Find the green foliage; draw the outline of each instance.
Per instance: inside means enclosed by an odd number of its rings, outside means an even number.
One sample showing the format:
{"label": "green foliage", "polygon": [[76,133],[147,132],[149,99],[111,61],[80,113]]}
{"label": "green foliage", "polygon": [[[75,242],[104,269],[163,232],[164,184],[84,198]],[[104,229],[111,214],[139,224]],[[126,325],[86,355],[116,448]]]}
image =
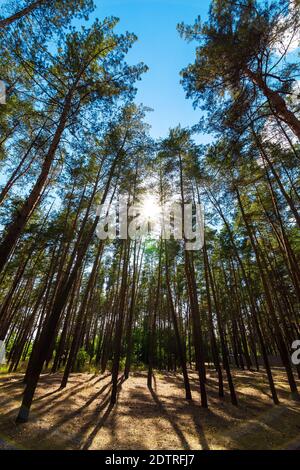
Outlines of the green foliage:
{"label": "green foliage", "polygon": [[76,361],[76,370],[77,372],[81,372],[85,371],[86,364],[87,364],[89,359],[89,355],[85,350],[84,348],[80,348],[80,349],[77,354]]}

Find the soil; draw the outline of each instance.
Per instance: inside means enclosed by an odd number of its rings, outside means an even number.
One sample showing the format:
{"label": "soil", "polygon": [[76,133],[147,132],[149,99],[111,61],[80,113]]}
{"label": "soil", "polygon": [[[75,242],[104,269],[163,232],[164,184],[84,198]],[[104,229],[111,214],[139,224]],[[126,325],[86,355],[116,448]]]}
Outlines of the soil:
{"label": "soil", "polygon": [[113,407],[110,406],[110,376],[108,372],[102,375],[82,374],[72,374],[66,389],[60,390],[61,374],[43,374],[40,380],[28,423],[16,425],[14,421],[19,407],[23,389],[22,374],[0,374],[0,449],[90,449],[131,450],[135,449],[168,450],[225,449],[270,449],[293,448],[293,442],[300,442],[300,403],[290,398],[286,378],[282,369],[278,368],[273,372],[280,399],[280,406],[273,406],[265,373],[235,370],[233,375],[239,402],[239,407],[231,405],[228,392],[223,400],[219,398],[215,372],[209,369],[207,385],[209,401],[209,409],[201,409],[198,383],[196,374],[190,371],[193,399],[190,403],[185,400],[181,374],[156,372],[153,391],[147,389],[145,373],[134,373],[125,381],[120,375],[118,403]]}

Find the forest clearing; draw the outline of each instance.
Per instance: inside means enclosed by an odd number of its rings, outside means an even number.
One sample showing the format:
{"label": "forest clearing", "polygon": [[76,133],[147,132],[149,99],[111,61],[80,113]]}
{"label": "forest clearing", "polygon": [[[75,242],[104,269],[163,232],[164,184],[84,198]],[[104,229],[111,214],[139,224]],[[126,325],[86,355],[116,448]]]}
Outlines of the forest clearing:
{"label": "forest clearing", "polygon": [[205,1],[113,0],[5,0],[0,7],[0,449],[143,450],[223,450],[300,449],[300,46],[300,0],[217,0]]}
{"label": "forest clearing", "polygon": [[273,407],[270,402],[265,373],[260,372],[234,371],[233,374],[240,403],[238,408],[231,405],[228,397],[220,402],[217,391],[217,383],[214,371],[208,373],[208,388],[210,396],[209,410],[201,409],[197,387],[197,375],[191,372],[191,387],[195,397],[192,403],[183,399],[184,387],[179,373],[156,373],[153,390],[147,388],[147,374],[139,372],[134,373],[126,382],[120,374],[119,383],[119,398],[116,407],[112,408],[109,401],[110,387],[110,373],[100,374],[72,374],[67,389],[59,390],[61,376],[45,374],[41,376],[32,412],[32,420],[21,429],[13,421],[23,387],[20,381],[23,375],[17,374],[1,377],[0,398],[0,406],[5,407],[6,413],[0,417],[0,437],[2,444],[12,448],[48,449],[137,450],[194,450],[249,449],[249,442],[252,449],[299,448],[300,409],[298,403],[290,400],[287,384],[282,370],[278,369],[274,374],[281,402],[281,406]]}

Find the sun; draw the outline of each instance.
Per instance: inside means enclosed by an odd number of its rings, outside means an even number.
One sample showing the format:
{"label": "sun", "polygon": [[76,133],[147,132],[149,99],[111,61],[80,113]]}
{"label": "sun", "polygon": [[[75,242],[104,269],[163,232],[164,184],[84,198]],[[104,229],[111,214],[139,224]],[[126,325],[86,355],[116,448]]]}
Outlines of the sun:
{"label": "sun", "polygon": [[158,200],[154,195],[148,194],[143,197],[143,198],[141,202],[141,215],[146,219],[154,221],[158,219],[161,213],[161,208]]}

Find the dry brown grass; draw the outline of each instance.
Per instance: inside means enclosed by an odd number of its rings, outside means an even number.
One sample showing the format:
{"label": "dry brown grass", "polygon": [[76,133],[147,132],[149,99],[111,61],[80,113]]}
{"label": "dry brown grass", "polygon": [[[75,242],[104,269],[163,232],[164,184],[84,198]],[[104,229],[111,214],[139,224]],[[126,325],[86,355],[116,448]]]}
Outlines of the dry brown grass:
{"label": "dry brown grass", "polygon": [[27,424],[15,425],[14,420],[19,406],[23,388],[20,374],[4,375],[0,376],[0,447],[12,447],[29,449],[162,449],[273,449],[284,448],[292,441],[300,440],[300,403],[290,400],[285,376],[282,370],[278,369],[274,372],[281,404],[273,407],[268,388],[265,374],[261,372],[233,371],[239,400],[239,407],[231,406],[228,393],[223,401],[218,398],[216,378],[213,371],[209,371],[208,382],[209,410],[201,409],[196,374],[190,373],[193,395],[193,402],[189,403],[185,401],[182,380],[180,374],[156,373],[154,391],[148,391],[145,374],[135,374],[126,381],[120,379],[118,404],[113,408],[109,407],[110,385],[110,377],[108,373],[101,376],[86,374],[72,374],[67,388],[63,391],[59,390],[61,375],[44,374],[41,378],[32,409],[31,418]]}

